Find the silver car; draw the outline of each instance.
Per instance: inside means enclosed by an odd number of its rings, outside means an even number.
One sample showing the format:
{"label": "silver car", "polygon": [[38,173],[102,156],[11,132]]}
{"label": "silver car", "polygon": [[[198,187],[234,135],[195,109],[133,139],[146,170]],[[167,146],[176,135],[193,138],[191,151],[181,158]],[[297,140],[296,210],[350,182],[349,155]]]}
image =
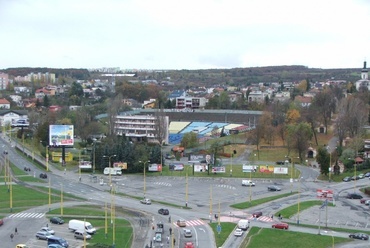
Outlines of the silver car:
{"label": "silver car", "polygon": [[53,235],[46,231],[38,231],[36,234],[36,238],[39,239],[43,240],[47,240],[51,237],[53,236]]}
{"label": "silver car", "polygon": [[52,235],[56,234],[54,233],[56,232],[48,227],[43,227],[39,230],[42,231],[48,232]]}

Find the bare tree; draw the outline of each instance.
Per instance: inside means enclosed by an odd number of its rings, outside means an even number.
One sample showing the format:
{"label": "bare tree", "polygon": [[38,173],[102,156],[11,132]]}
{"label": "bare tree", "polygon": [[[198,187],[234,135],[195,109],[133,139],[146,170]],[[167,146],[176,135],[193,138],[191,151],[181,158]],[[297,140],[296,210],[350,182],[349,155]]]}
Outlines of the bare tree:
{"label": "bare tree", "polygon": [[333,112],[334,112],[335,108],[335,102],[336,102],[333,96],[329,90],[325,91],[318,94],[316,96],[313,100],[312,104],[313,106],[312,107],[317,109],[317,113],[318,113],[321,120],[325,127],[325,132],[327,133],[329,123]]}
{"label": "bare tree", "polygon": [[154,134],[161,147],[167,138],[168,132],[168,127],[169,123],[168,118],[165,114],[165,113],[162,107],[161,109],[157,109],[157,110],[155,113],[155,127]]}

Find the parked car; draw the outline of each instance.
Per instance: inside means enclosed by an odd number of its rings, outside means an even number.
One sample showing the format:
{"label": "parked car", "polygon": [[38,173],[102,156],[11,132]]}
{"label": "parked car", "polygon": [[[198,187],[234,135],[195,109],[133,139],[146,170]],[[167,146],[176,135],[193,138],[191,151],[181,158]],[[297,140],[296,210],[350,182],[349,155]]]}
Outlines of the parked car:
{"label": "parked car", "polygon": [[351,177],[347,177],[349,176],[345,177],[342,179],[344,182],[347,182],[351,181]]}
{"label": "parked car", "polygon": [[356,176],[352,176],[351,179],[351,180],[356,181],[354,180],[359,180],[360,178],[357,174]]}
{"label": "parked car", "polygon": [[268,189],[268,191],[281,191],[281,188],[275,185],[272,185],[267,187]]}
{"label": "parked car", "polygon": [[361,194],[353,193],[348,193],[347,197],[345,198],[352,199],[361,199],[364,197],[360,195]]}
{"label": "parked car", "polygon": [[36,234],[36,238],[39,239],[43,240],[47,240],[51,237],[53,236],[53,235],[46,231],[38,231]]}
{"label": "parked car", "polygon": [[39,230],[42,231],[48,232],[53,235],[56,234],[54,233],[56,232],[48,227],[43,227]]}
{"label": "parked car", "polygon": [[139,201],[143,204],[150,205],[151,204],[151,200],[147,198],[145,198]]}
{"label": "parked car", "polygon": [[235,228],[234,235],[235,236],[239,237],[243,235],[243,230],[239,228],[237,228],[236,230]]}
{"label": "parked car", "polygon": [[362,173],[358,175],[359,179],[361,179],[365,178],[365,175]]}
{"label": "parked car", "polygon": [[48,248],[64,248],[64,247],[58,244],[52,244],[48,245]]}
{"label": "parked car", "polygon": [[189,229],[184,229],[184,237],[192,237],[192,231]]}
{"label": "parked car", "polygon": [[176,226],[182,227],[186,227],[186,221],[182,219],[178,219],[180,220],[177,220],[176,224],[178,225]]}
{"label": "parked car", "polygon": [[257,211],[253,213],[252,216],[256,218],[260,218],[258,217],[262,216],[262,212],[261,211]]}
{"label": "parked car", "polygon": [[1,227],[4,223],[3,219],[0,219],[0,225]]}
{"label": "parked car", "polygon": [[277,223],[272,225],[272,228],[281,229],[288,229],[289,227],[290,226],[286,223],[280,222],[282,223]]}
{"label": "parked car", "polygon": [[370,205],[370,200],[366,200],[364,204],[366,205]]}
{"label": "parked car", "polygon": [[47,179],[47,174],[45,173],[40,173],[39,177],[43,179]]}
{"label": "parked car", "polygon": [[370,237],[366,234],[362,233],[353,233],[349,235],[350,238],[364,240],[368,240],[369,238]]}
{"label": "parked car", "polygon": [[54,224],[64,224],[64,220],[60,217],[52,217],[51,219],[50,217],[50,222]]}
{"label": "parked car", "polygon": [[194,246],[193,242],[186,242],[184,246],[184,248],[194,248]]}
{"label": "parked car", "polygon": [[365,177],[370,177],[370,172],[366,172],[368,173],[365,173]]}
{"label": "parked car", "polygon": [[83,231],[76,230],[74,233],[74,237],[77,239],[79,239],[83,240],[85,236],[86,241],[87,240],[91,239],[91,235]]}
{"label": "parked car", "polygon": [[169,215],[169,210],[164,208],[162,208],[158,210],[158,213],[164,215]]}
{"label": "parked car", "polygon": [[366,204],[364,203],[368,200],[370,200],[370,199],[366,198],[362,198],[361,200],[360,198],[360,203],[362,204]]}

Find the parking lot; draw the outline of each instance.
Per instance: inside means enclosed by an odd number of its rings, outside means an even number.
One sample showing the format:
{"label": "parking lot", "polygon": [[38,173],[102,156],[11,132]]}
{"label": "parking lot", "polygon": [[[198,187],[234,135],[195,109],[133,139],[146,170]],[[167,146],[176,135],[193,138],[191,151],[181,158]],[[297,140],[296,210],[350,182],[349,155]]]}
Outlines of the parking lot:
{"label": "parking lot", "polygon": [[[82,247],[83,245],[83,240],[75,240],[73,232],[69,231],[68,228],[68,222],[65,223],[61,225],[54,224],[50,223],[48,219],[45,219],[45,223],[48,223],[49,228],[54,230],[55,232],[55,236],[61,237],[65,239],[69,244],[69,248],[75,248]],[[45,240],[39,240],[35,237],[34,237],[29,240],[28,240],[27,244],[29,247],[36,248],[43,248],[47,247],[47,241]],[[41,229],[44,226],[38,226],[37,230]],[[35,233],[36,235],[36,230]],[[93,240],[93,235],[92,238]]]}

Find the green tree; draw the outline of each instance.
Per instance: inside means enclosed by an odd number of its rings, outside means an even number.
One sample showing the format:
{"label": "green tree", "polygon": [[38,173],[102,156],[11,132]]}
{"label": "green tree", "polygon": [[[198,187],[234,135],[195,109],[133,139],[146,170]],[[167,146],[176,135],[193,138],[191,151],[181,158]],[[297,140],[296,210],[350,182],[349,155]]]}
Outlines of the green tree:
{"label": "green tree", "polygon": [[297,124],[291,124],[287,126],[287,132],[288,144],[290,148],[290,149],[295,150],[298,154],[301,162],[302,162],[309,145],[309,141],[311,140],[313,135],[312,132],[310,124],[306,122],[301,122]]}
{"label": "green tree", "polygon": [[330,155],[327,150],[326,147],[319,147],[317,151],[316,160],[317,162],[320,166],[320,173],[324,175],[328,175],[329,171]]}
{"label": "green tree", "polygon": [[197,134],[193,132],[188,132],[190,133],[185,133],[181,141],[180,145],[185,148],[192,148],[197,146],[198,145],[198,141]]}

